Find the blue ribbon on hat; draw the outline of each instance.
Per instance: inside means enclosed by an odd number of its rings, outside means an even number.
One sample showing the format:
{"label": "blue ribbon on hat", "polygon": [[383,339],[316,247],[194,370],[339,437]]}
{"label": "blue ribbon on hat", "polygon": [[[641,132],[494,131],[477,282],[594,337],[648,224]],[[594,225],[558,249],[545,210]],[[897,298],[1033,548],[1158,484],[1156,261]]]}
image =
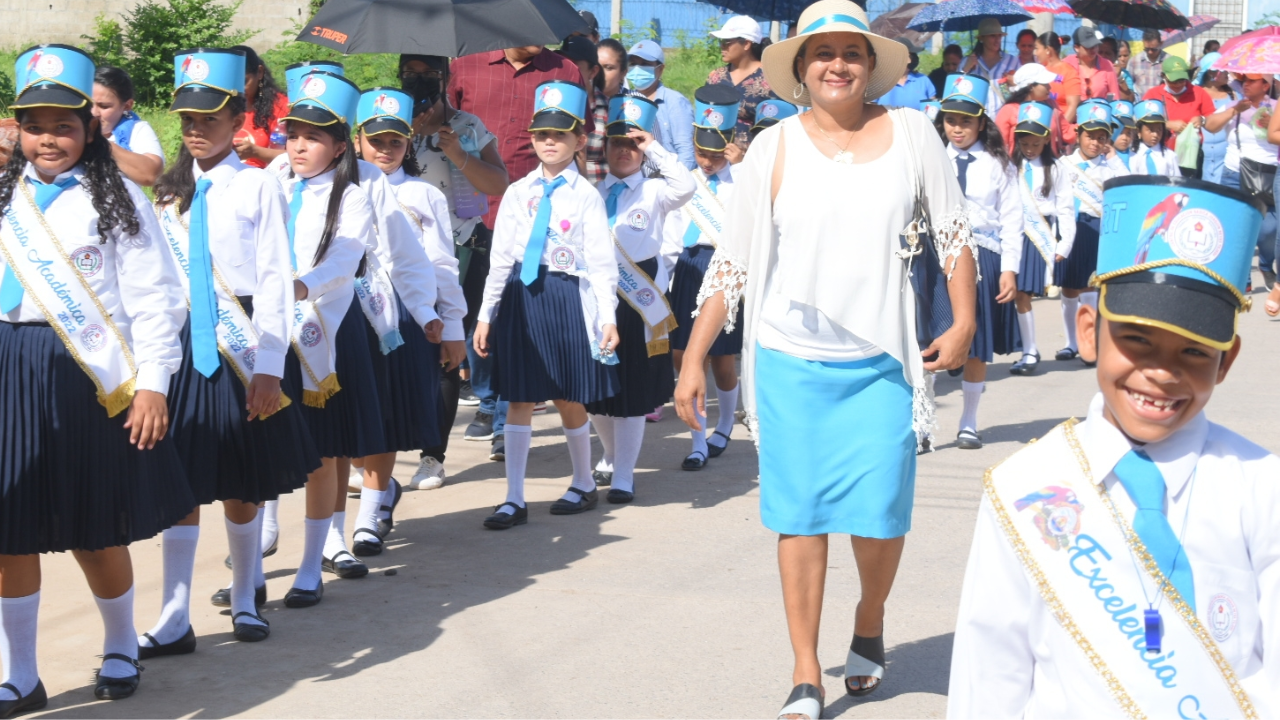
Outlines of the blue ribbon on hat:
{"label": "blue ribbon on hat", "polygon": [[850,24],[863,30],[869,32],[868,26],[853,16],[842,14],[835,14],[822,17],[811,23],[802,30],[800,34],[808,34],[824,26],[832,24],[841,23]]}

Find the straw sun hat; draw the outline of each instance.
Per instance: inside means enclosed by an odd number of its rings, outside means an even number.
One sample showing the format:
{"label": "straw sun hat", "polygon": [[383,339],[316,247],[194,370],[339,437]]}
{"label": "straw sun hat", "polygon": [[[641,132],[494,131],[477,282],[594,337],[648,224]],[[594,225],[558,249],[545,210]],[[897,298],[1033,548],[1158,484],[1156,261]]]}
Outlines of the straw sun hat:
{"label": "straw sun hat", "polygon": [[796,25],[798,32],[795,37],[772,44],[764,50],[762,62],[765,78],[773,92],[782,99],[801,105],[811,105],[810,94],[796,74],[795,61],[803,44],[813,35],[834,32],[852,32],[862,34],[871,45],[876,57],[876,63],[865,91],[865,101],[872,101],[890,90],[904,74],[909,61],[908,51],[901,43],[871,32],[867,13],[851,0],[820,0],[808,6],[802,13]]}

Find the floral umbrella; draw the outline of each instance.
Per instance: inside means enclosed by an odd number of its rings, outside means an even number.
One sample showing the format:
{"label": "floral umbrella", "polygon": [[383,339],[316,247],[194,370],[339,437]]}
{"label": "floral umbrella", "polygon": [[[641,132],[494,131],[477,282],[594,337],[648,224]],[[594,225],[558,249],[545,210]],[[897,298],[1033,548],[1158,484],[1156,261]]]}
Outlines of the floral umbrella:
{"label": "floral umbrella", "polygon": [[1167,0],[1067,0],[1070,5],[1079,17],[1102,23],[1133,28],[1152,29],[1182,29],[1190,26],[1189,20]]}
{"label": "floral umbrella", "polygon": [[921,32],[935,32],[939,31],[960,32],[976,30],[983,19],[996,18],[1003,27],[1031,20],[1031,16],[1018,5],[1010,0],[949,0],[922,8],[907,28]]}
{"label": "floral umbrella", "polygon": [[1074,15],[1075,13],[1066,0],[1016,0],[1014,1],[1026,11],[1033,14],[1042,13],[1047,13],[1067,15]]}
{"label": "floral umbrella", "polygon": [[1189,17],[1190,27],[1180,30],[1168,30],[1161,32],[1161,47],[1165,47],[1188,40],[1205,32],[1218,24],[1220,20],[1216,17],[1209,15],[1199,14]]}
{"label": "floral umbrella", "polygon": [[1264,28],[1244,34],[1226,41],[1220,49],[1220,59],[1212,65],[1213,69],[1244,74],[1271,74],[1280,73],[1280,27],[1269,26]]}

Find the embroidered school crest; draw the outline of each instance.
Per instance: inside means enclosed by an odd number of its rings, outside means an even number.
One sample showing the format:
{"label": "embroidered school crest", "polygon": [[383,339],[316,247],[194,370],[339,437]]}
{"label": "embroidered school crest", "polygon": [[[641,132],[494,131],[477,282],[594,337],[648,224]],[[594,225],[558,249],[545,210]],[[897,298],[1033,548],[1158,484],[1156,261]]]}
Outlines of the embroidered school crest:
{"label": "embroidered school crest", "polygon": [[1196,208],[1183,211],[1174,218],[1166,235],[1170,247],[1179,258],[1193,262],[1208,264],[1217,258],[1223,249],[1225,234],[1223,226],[1217,217],[1207,209]]}
{"label": "embroidered school crest", "polygon": [[647,288],[642,288],[636,292],[635,297],[636,302],[643,307],[649,307],[655,302],[656,298],[655,294]]}
{"label": "embroidered school crest", "polygon": [[321,342],[323,335],[322,330],[318,324],[314,322],[308,322],[301,327],[300,336],[300,340],[305,347],[314,347]]}
{"label": "embroidered school crest", "polygon": [[381,315],[386,306],[387,300],[385,295],[381,292],[375,292],[370,298],[370,306],[375,315]]}
{"label": "embroidered school crest", "polygon": [[574,252],[569,248],[561,246],[556,248],[551,255],[551,261],[556,270],[564,271],[574,267],[576,258]]}
{"label": "embroidered school crest", "polygon": [[1034,510],[1033,521],[1042,536],[1045,543],[1055,550],[1064,550],[1070,547],[1073,538],[1080,532],[1083,507],[1072,490],[1056,486],[1050,486],[1025,496],[1014,503],[1015,509],[1020,512],[1029,508]]}
{"label": "embroidered school crest", "polygon": [[183,72],[191,81],[198,82],[202,82],[208,77],[210,70],[208,63],[203,59],[191,56],[188,56],[183,64]]}
{"label": "embroidered school crest", "polygon": [[649,224],[649,216],[644,210],[635,210],[628,215],[627,220],[629,226],[636,230],[645,230]]}
{"label": "embroidered school crest", "polygon": [[249,348],[243,353],[242,358],[245,365],[250,371],[254,370],[256,359],[257,345]]}
{"label": "embroidered school crest", "polygon": [[91,352],[97,352],[106,346],[107,342],[106,330],[100,325],[94,324],[86,327],[81,333],[81,339],[86,349]]}
{"label": "embroidered school crest", "polygon": [[301,89],[304,96],[310,98],[316,98],[324,95],[327,89],[327,85],[323,79],[313,75],[307,78]]}
{"label": "embroidered school crest", "polygon": [[103,256],[98,248],[90,246],[85,246],[74,251],[72,256],[73,262],[77,270],[86,278],[95,276],[101,269],[103,265]]}
{"label": "embroidered school crest", "polygon": [[38,76],[44,78],[55,78],[61,75],[65,68],[63,61],[56,55],[39,52],[32,58],[31,62]]}
{"label": "embroidered school crest", "polygon": [[1230,638],[1238,624],[1238,609],[1234,601],[1226,593],[1217,593],[1210,599],[1207,622],[1211,633],[1216,641],[1223,642]]}
{"label": "embroidered school crest", "polygon": [[399,112],[400,108],[398,100],[394,97],[382,93],[375,102],[375,107],[379,108],[384,114],[395,115]]}

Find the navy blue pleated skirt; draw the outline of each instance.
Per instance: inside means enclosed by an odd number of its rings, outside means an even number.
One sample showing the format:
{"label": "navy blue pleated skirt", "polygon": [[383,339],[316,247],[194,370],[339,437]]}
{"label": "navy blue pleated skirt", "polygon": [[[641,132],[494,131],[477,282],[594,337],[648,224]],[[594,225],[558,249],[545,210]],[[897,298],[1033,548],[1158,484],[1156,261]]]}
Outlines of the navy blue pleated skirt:
{"label": "navy blue pleated skirt", "polygon": [[1021,261],[1016,283],[1018,291],[1037,297],[1044,296],[1047,282],[1047,262],[1033,243],[1024,234]]}
{"label": "navy blue pleated skirt", "polygon": [[1001,258],[1000,254],[984,247],[978,247],[978,266],[981,276],[977,289],[976,306],[976,329],[969,357],[991,363],[994,355],[1002,355],[1021,351],[1022,345],[1015,304],[1011,301],[1003,304],[995,302],[998,295]]}
{"label": "navy blue pleated skirt", "polygon": [[96,386],[48,325],[18,325],[0,322],[0,555],[22,555],[73,550],[95,551],[150,538],[186,517],[197,504],[185,479],[183,465],[172,440],[166,436],[151,450],[140,450],[129,443],[130,431],[124,428],[129,410],[111,418],[96,398]]}
{"label": "navy blue pleated skirt", "polygon": [[[586,405],[589,413],[614,417],[638,417],[651,412],[670,400],[674,391],[674,371],[670,352],[648,357],[644,320],[641,315],[624,300],[620,299],[616,314],[620,343],[617,351],[619,362],[616,366],[620,389],[614,396]],[[658,257],[636,262],[636,266],[651,277],[657,273]]]}
{"label": "navy blue pleated skirt", "polygon": [[[715,251],[712,246],[696,245],[684,249],[678,258],[673,274],[672,288],[667,297],[679,325],[670,334],[671,350],[686,350],[694,319],[691,314],[698,309],[696,299],[700,291],[707,268]],[[732,334],[721,331],[708,352],[709,357],[741,354],[743,343],[743,323],[737,323]]]}
{"label": "navy blue pleated skirt", "polygon": [[537,280],[526,287],[520,280],[521,263],[516,263],[506,283],[490,335],[491,352],[495,360],[494,386],[502,400],[512,402],[539,402],[558,399],[586,404],[613,396],[619,389],[616,366],[607,366],[593,359],[591,353],[592,338],[588,337],[583,317],[578,278],[561,272],[548,272],[546,266],[540,266]]}
{"label": "navy blue pleated skirt", "polygon": [[[303,416],[307,423],[317,450],[322,458],[359,458],[391,451],[383,433],[381,408],[368,342],[364,328],[368,325],[355,295],[336,335],[336,373],[341,390],[329,398],[324,408],[303,407]],[[295,353],[290,353],[288,364],[292,372],[300,373],[300,366]]]}
{"label": "navy blue pleated skirt", "polygon": [[1088,288],[1090,279],[1096,270],[1099,243],[1100,219],[1080,212],[1076,219],[1076,233],[1071,253],[1064,261],[1056,263],[1054,273],[1055,284],[1062,288],[1075,290]]}
{"label": "navy blue pleated skirt", "polygon": [[[191,351],[190,326],[188,322],[182,332],[183,362],[173,379],[169,396],[172,418],[170,433],[186,471],[186,477],[196,500],[201,504],[224,500],[258,503],[275,499],[305,485],[308,474],[320,467],[320,458],[302,414],[302,388],[300,374],[286,372],[281,381],[281,391],[292,400],[290,405],[267,418],[247,421],[246,388],[229,361],[220,355],[221,368],[209,379],[194,369]],[[245,310],[252,316],[252,303],[241,300]]]}
{"label": "navy blue pleated skirt", "polygon": [[381,351],[379,338],[371,325],[361,313],[369,345],[369,352],[380,405],[383,432],[390,451],[422,450],[439,444],[440,369],[439,364],[440,347],[427,341],[423,330],[409,312],[397,293],[395,299],[400,308],[402,345],[385,356]]}

